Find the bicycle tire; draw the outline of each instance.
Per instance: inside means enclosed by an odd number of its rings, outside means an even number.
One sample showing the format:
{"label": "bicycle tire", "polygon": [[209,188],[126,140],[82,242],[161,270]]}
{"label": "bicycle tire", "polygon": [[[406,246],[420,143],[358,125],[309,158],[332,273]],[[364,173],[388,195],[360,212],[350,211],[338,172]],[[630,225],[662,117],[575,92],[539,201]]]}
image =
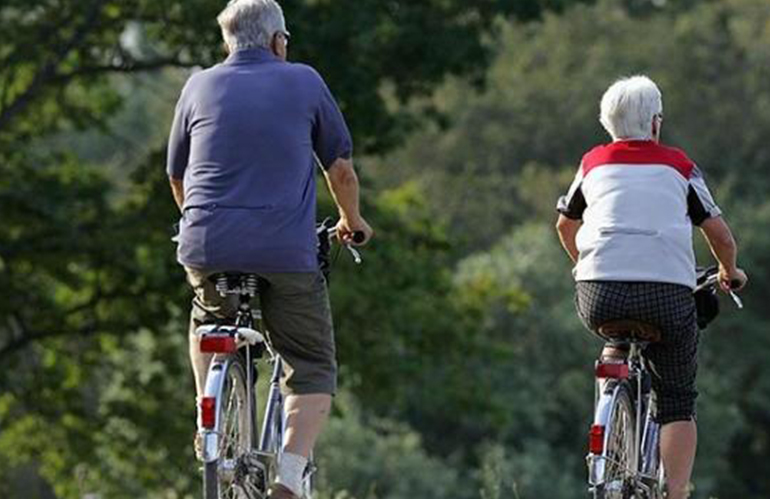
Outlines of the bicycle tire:
{"label": "bicycle tire", "polygon": [[[235,485],[234,474],[234,464],[241,455],[250,451],[254,446],[254,418],[249,412],[246,368],[243,355],[237,354],[229,357],[223,364],[224,373],[221,393],[217,394],[221,401],[217,417],[221,434],[218,440],[220,458],[203,464],[203,499],[240,499],[244,497]],[[255,411],[256,404],[252,399],[251,410]],[[251,425],[251,431],[247,430]]]}
{"label": "bicycle tire", "polygon": [[627,382],[622,382],[618,385],[612,384],[606,389],[618,389],[610,414],[609,424],[606,430],[606,444],[601,456],[605,461],[604,475],[601,483],[593,488],[593,499],[627,499],[633,496],[632,484],[627,480],[628,470],[636,461],[634,454],[635,412],[632,402],[632,393]]}
{"label": "bicycle tire", "polygon": [[218,471],[218,461],[213,461],[215,462],[204,463],[203,474],[203,499],[219,499],[219,482],[217,477]]}

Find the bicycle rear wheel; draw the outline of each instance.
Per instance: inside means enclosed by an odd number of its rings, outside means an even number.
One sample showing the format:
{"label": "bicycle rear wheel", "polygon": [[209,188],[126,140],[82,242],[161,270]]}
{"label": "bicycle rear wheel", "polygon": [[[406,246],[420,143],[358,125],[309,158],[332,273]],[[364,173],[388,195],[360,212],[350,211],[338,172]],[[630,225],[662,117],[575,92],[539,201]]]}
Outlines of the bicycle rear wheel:
{"label": "bicycle rear wheel", "polygon": [[629,387],[626,383],[621,383],[611,409],[610,416],[606,430],[606,442],[601,457],[604,462],[604,473],[601,482],[593,489],[594,499],[627,499],[632,497],[634,493],[632,478],[636,461],[634,454],[635,415]]}
{"label": "bicycle rear wheel", "polygon": [[236,481],[236,470],[240,461],[253,447],[253,418],[249,411],[250,406],[253,412],[255,406],[253,402],[249,405],[246,370],[244,360],[240,354],[235,354],[219,364],[223,378],[220,392],[217,397],[220,402],[217,416],[218,438],[218,459],[204,463],[203,476],[203,485],[204,499],[250,499]]}

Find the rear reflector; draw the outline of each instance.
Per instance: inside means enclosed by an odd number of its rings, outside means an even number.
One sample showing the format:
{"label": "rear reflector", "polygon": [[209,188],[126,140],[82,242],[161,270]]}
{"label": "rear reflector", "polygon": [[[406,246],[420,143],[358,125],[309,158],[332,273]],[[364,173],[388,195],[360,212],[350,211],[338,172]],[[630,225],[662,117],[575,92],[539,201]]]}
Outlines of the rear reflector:
{"label": "rear reflector", "polygon": [[629,366],[625,363],[598,363],[596,366],[595,373],[597,378],[604,378],[625,379],[629,377]]}
{"label": "rear reflector", "polygon": [[203,397],[200,402],[201,427],[208,429],[214,428],[216,419],[216,397]]}
{"label": "rear reflector", "polygon": [[234,353],[237,349],[235,338],[228,336],[203,336],[200,340],[200,351],[204,353]]}
{"label": "rear reflector", "polygon": [[590,453],[597,455],[602,454],[603,450],[604,442],[604,437],[605,427],[601,425],[592,425],[589,434],[589,449]]}

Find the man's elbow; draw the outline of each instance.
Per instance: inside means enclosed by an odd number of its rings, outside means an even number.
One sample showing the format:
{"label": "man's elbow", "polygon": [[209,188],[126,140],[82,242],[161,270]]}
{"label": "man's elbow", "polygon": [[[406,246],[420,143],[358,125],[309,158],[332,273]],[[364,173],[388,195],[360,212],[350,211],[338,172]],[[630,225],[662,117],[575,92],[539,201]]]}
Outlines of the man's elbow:
{"label": "man's elbow", "polygon": [[331,165],[327,171],[327,175],[332,183],[336,185],[347,185],[358,182],[357,176],[354,169],[352,160],[350,159],[339,158]]}

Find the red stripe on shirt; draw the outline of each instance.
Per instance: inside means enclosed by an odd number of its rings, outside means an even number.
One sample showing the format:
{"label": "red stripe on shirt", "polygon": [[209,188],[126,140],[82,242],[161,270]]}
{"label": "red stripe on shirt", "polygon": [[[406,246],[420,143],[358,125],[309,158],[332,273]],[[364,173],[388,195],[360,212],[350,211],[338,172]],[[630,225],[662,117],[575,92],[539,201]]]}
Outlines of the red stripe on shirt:
{"label": "red stripe on shirt", "polygon": [[582,162],[582,172],[584,177],[595,168],[608,165],[623,165],[646,166],[665,165],[674,168],[685,178],[689,180],[695,165],[682,150],[661,145],[653,141],[619,141],[596,147],[584,155]]}

